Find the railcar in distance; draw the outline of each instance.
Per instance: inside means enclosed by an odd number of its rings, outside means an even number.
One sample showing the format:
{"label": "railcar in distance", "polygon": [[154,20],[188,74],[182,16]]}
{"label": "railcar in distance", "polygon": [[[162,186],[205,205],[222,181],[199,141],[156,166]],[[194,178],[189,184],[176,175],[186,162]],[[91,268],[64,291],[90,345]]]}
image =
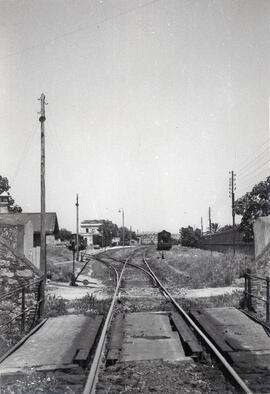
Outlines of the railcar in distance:
{"label": "railcar in distance", "polygon": [[158,233],[158,237],[157,250],[170,250],[172,246],[172,242],[171,233],[164,230]]}

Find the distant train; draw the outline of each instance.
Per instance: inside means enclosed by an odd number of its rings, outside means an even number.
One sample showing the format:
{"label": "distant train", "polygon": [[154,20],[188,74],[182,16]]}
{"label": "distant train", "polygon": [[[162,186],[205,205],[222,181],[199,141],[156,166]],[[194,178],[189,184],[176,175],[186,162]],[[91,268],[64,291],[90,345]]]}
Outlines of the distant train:
{"label": "distant train", "polygon": [[158,237],[157,250],[167,250],[171,249],[172,245],[172,240],[171,233],[164,230],[158,233]]}

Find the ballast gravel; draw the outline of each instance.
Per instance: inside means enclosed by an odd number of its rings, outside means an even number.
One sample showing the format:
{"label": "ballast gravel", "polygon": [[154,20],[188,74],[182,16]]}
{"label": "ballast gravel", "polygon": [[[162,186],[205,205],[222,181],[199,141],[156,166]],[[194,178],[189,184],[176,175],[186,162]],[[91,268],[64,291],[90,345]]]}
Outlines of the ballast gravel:
{"label": "ballast gravel", "polygon": [[235,392],[232,386],[229,386],[224,377],[216,368],[209,368],[209,365],[198,364],[192,361],[187,361],[174,363],[160,360],[135,362],[122,363],[120,362],[103,370],[96,388],[96,393],[99,394],[107,393],[114,394],[156,393],[165,394],[190,393],[194,394],[205,393],[225,393],[227,394]]}

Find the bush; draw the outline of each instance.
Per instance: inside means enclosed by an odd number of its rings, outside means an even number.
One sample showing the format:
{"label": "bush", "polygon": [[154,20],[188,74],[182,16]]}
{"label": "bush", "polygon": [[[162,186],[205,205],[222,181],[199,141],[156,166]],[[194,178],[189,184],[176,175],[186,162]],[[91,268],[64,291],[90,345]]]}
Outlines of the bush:
{"label": "bush", "polygon": [[46,296],[45,305],[45,313],[46,317],[55,317],[61,315],[67,314],[66,305],[64,298],[58,297],[50,294]]}
{"label": "bush", "polygon": [[182,227],[180,231],[181,237],[181,245],[183,246],[194,247],[198,247],[199,245],[199,241],[201,236],[201,232],[199,229],[195,229],[195,231],[191,226],[185,227],[187,228]]}

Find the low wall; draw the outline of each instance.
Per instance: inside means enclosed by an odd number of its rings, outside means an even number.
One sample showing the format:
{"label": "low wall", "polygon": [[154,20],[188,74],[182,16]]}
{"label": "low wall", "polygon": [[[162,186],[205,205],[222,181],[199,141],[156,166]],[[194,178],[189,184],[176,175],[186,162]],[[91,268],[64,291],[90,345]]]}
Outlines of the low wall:
{"label": "low wall", "polygon": [[270,216],[264,216],[266,217],[261,217],[256,220],[253,226],[254,233],[255,249],[255,258],[262,254],[262,253],[270,243]]}
{"label": "low wall", "polygon": [[[199,243],[199,247],[202,249],[215,251],[225,253],[229,253],[233,252],[233,233],[232,229],[227,231],[219,232],[208,235],[202,237]],[[243,234],[236,230],[235,235],[235,252],[248,255],[254,257],[254,242],[244,242],[242,238],[243,238]]]}

